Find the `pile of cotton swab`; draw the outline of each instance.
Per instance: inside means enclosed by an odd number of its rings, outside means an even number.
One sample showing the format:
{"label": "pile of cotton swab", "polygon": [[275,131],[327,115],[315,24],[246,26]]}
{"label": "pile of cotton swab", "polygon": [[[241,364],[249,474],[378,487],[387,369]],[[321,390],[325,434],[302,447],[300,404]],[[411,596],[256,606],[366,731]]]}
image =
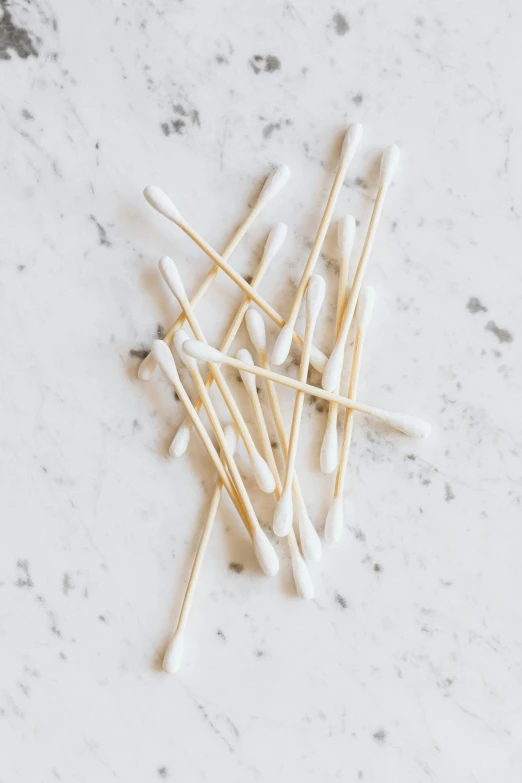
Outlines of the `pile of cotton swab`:
{"label": "pile of cotton swab", "polygon": [[[171,456],[183,456],[194,428],[216,471],[216,483],[185,593],[179,619],[164,657],[164,670],[174,673],[181,664],[185,627],[223,489],[227,493],[250,538],[259,566],[266,575],[274,575],[280,570],[277,554],[259,519],[235,459],[236,447],[241,440],[248,455],[251,473],[262,492],[275,495],[272,528],[274,535],[287,541],[297,595],[305,599],[313,598],[314,588],[308,564],[321,558],[322,549],[318,532],[310,519],[296,469],[305,394],[321,398],[329,403],[328,418],[318,461],[324,474],[336,473],[332,496],[323,531],[326,542],[338,542],[344,529],[343,498],[355,412],[364,413],[411,437],[427,437],[431,426],[422,419],[359,402],[357,395],[365,339],[374,306],[374,289],[362,285],[385,199],[399,161],[399,150],[394,144],[383,153],[375,203],[351,287],[349,283],[349,267],[355,236],[355,219],[347,215],[338,222],[340,268],[333,348],[328,358],[313,345],[314,333],[325,298],[325,280],[314,272],[349,167],[361,138],[362,126],[353,123],[346,132],[336,173],[319,227],[287,317],[283,318],[258,291],[262,278],[284,242],[287,230],[283,223],[276,224],[268,236],[256,274],[249,284],[230,264],[230,257],[247,231],[291,175],[287,166],[279,166],[269,175],[255,203],[220,256],[185,219],[163,190],[151,185],[143,192],[150,206],[181,228],[215,264],[189,299],[178,269],[172,258],[164,256],[159,263],[160,273],[182,310],[162,340],[157,340],[139,368],[140,379],[149,380],[158,364],[187,411],[169,449]],[[219,349],[208,344],[195,308],[206,294],[220,269],[245,293]],[[263,312],[281,329],[271,352],[272,363],[279,366],[286,360],[293,342],[302,350],[297,380],[271,369],[268,354]],[[238,370],[249,399],[256,431],[252,434],[220,365],[228,365]],[[355,316],[355,335],[346,395],[341,393],[341,380],[349,334]],[[243,322],[257,355],[257,365],[246,347],[240,348],[234,357],[228,354]],[[289,428],[285,424],[278,396],[282,386],[294,391],[293,413]],[[189,371],[197,392],[196,400],[191,400],[180,379],[174,355]],[[211,395],[214,382],[228,410],[230,421],[221,422]],[[321,388],[307,383],[310,364],[323,375]],[[264,379],[268,405],[265,411],[258,394],[256,376]],[[304,336],[295,331],[298,314],[305,307]],[[201,407],[205,412],[218,449],[200,418]],[[277,433],[277,443],[272,444],[267,421],[269,415]],[[338,441],[339,413],[345,410],[340,448]],[[207,364],[209,372],[204,380],[199,364]],[[275,458],[273,447],[279,445],[280,463]],[[187,322],[192,336],[181,329]]]}

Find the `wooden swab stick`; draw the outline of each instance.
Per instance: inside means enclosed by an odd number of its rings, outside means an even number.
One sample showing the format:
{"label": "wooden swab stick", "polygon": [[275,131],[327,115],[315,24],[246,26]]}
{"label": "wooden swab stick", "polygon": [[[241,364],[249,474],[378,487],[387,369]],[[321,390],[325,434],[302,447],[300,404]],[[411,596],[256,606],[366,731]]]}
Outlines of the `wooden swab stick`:
{"label": "wooden swab stick", "polygon": [[[259,195],[249,213],[238,227],[229,241],[222,254],[223,259],[228,260],[242,239],[269,201],[279,192],[289,179],[291,173],[289,167],[284,164],[275,168],[267,178]],[[194,308],[211,285],[219,272],[219,268],[215,265],[208,273],[191,299],[191,303]],[[138,370],[139,377],[143,380],[149,380],[154,372],[157,364],[150,352],[147,357],[143,360]],[[183,312],[166,333],[163,339],[169,346],[173,338],[175,331],[183,326],[186,320]]]}
{"label": "wooden swab stick", "polygon": [[[301,390],[296,392],[289,439],[288,455],[281,496],[276,506],[273,528],[277,536],[287,536],[292,526],[293,511],[292,488],[295,470],[298,443],[304,400],[304,394]],[[298,376],[298,381],[305,383],[309,369],[310,349],[316,324],[325,296],[325,281],[321,276],[314,274],[310,279],[306,294],[306,317],[305,336]]]}
{"label": "wooden swab stick", "polygon": [[[309,516],[307,510],[296,473],[294,473],[293,487],[295,504],[295,513],[297,517],[301,547],[306,560],[312,561],[320,559],[322,552],[321,542]],[[261,366],[268,370],[271,370],[266,349],[266,334],[262,314],[250,307],[246,315],[246,324],[249,335],[258,355]],[[289,443],[274,381],[264,378],[271,410],[284,460],[287,461]]]}
{"label": "wooden swab stick", "polygon": [[366,237],[356,271],[352,287],[349,294],[335,346],[328,360],[322,379],[322,387],[328,391],[334,391],[339,384],[341,375],[346,343],[364,276],[382,212],[386,196],[399,162],[400,150],[395,144],[386,149],[382,157],[380,173],[380,182]]}
{"label": "wooden swab stick", "polygon": [[348,127],[344,139],[337,171],[321,221],[304,270],[292,303],[287,321],[277,338],[272,351],[272,362],[276,365],[282,364],[287,358],[291,345],[294,328],[307,286],[313,272],[324,242],[325,237],[331,221],[337,200],[345,179],[348,168],[354,156],[362,134],[362,126],[357,122]]}
{"label": "wooden swab stick", "polygon": [[[286,322],[279,314],[253,287],[208,244],[182,216],[166,193],[156,186],[148,186],[144,191],[144,195],[149,204],[157,211],[176,224],[205,252],[208,257],[232,279],[281,329]],[[323,372],[326,365],[327,357],[314,346],[311,352],[311,363],[319,372]],[[303,343],[303,338],[294,330],[293,339],[300,347]]]}
{"label": "wooden swab stick", "polygon": [[[345,418],[339,465],[337,471],[333,499],[327,515],[324,532],[325,538],[328,542],[335,542],[341,537],[344,525],[343,520],[343,493],[353,427],[354,414],[353,410],[348,410]],[[366,286],[361,293],[357,310],[357,328],[348,391],[348,395],[352,398],[356,398],[361,367],[363,347],[367,329],[373,312],[375,296],[374,289]]]}
{"label": "wooden swab stick", "polygon": [[267,378],[290,388],[330,401],[336,402],[344,407],[353,409],[363,414],[371,416],[384,422],[401,432],[412,437],[427,437],[431,430],[431,425],[422,419],[406,414],[388,411],[348,398],[329,392],[325,390],[257,366],[245,365],[236,359],[221,353],[214,348],[196,340],[189,340],[184,347],[185,352],[202,362],[222,363],[254,374],[260,377]]}
{"label": "wooden swab stick", "polygon": [[[265,458],[271,469],[276,481],[275,495],[277,500],[281,497],[282,485],[277,466],[272,450],[269,434],[261,405],[259,400],[255,378],[252,374],[241,372],[240,374],[250,400],[262,445]],[[293,529],[292,527],[287,535],[295,584],[298,595],[304,599],[311,599],[314,594],[314,587],[308,570],[301,555]],[[247,363],[254,363],[250,353],[245,349],[240,349],[237,354],[239,359]]]}
{"label": "wooden swab stick", "polygon": [[[349,264],[354,242],[356,222],[352,215],[347,215],[338,223],[338,242],[340,257],[340,263],[336,317],[335,338],[337,338],[348,295],[349,277]],[[327,474],[331,473],[335,470],[338,460],[338,437],[337,433],[338,405],[330,402],[326,426],[320,453],[320,465],[323,472]],[[333,390],[339,394],[339,385]]]}
{"label": "wooden swab stick", "polygon": [[[243,417],[218,366],[211,363],[209,366],[210,372],[214,378],[222,396],[239,431],[240,436],[244,444],[248,454],[253,473],[261,490],[270,494],[275,490],[275,480],[268,466],[257,450]],[[191,329],[199,341],[206,342],[205,336],[187,297],[180,275],[173,260],[166,256],[160,259],[159,265],[162,276],[173,294],[177,299],[186,316]]]}
{"label": "wooden swab stick", "polygon": [[257,559],[265,574],[274,575],[279,569],[278,559],[273,548],[260,525],[232,454],[229,448],[220,422],[202,378],[196,361],[184,353],[183,346],[189,336],[182,330],[178,330],[174,338],[176,351],[189,370],[195,383],[203,405],[224,456],[233,482],[253,530],[253,541]]}
{"label": "wooden swab stick", "polygon": [[[197,584],[207,549],[222,493],[223,483],[218,476],[197,549],[183,599],[180,613],[176,627],[164,655],[163,662],[163,669],[168,673],[174,673],[178,671],[181,665],[183,653],[185,631]],[[237,441],[237,434],[233,424],[227,424],[224,428],[225,435],[231,454],[235,452]]]}
{"label": "wooden swab stick", "polygon": [[[271,231],[267,238],[260,263],[251,284],[253,288],[257,288],[269,265],[286,238],[287,228],[284,223],[278,223]],[[171,456],[179,457],[185,452],[189,442],[192,426],[188,416],[178,429],[169,449]],[[220,350],[227,353],[240,327],[250,302],[249,297],[245,296],[230,326],[222,344]],[[214,381],[213,375],[209,374],[205,384],[209,391]],[[196,411],[199,412],[202,403],[199,398],[195,402]]]}

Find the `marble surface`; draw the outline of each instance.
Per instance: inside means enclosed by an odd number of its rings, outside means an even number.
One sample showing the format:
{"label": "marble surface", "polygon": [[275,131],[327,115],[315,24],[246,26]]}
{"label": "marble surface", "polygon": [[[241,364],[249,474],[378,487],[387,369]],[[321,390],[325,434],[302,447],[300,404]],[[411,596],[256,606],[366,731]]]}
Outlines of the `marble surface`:
{"label": "marble surface", "polygon": [[[509,783],[522,779],[520,519],[521,384],[522,116],[518,72],[522,9],[516,0],[454,0],[353,3],[143,0],[129,3],[100,0],[0,0],[1,234],[0,338],[2,346],[0,613],[0,783],[140,781],[345,781]],[[228,502],[223,502],[190,621],[184,668],[175,678],[163,674],[159,666],[215,479],[207,458],[195,440],[183,461],[167,460],[166,448],[183,414],[163,380],[137,381],[138,356],[178,310],[157,277],[157,260],[165,251],[177,259],[190,292],[211,266],[185,236],[149,210],[140,193],[147,183],[162,185],[212,244],[223,247],[273,165],[286,161],[294,173],[284,192],[266,210],[233,258],[238,270],[251,275],[268,229],[279,219],[290,225],[288,241],[261,288],[282,311],[287,307],[325,203],[344,126],[355,119],[365,124],[365,135],[336,210],[336,218],[349,211],[360,221],[359,249],[374,197],[379,153],[393,141],[403,150],[400,172],[390,194],[367,277],[379,297],[364,358],[361,397],[369,402],[422,415],[435,424],[431,439],[415,442],[360,417],[356,420],[349,481],[355,507],[342,542],[312,568],[317,597],[309,604],[294,597],[285,547],[280,543],[281,574],[264,579]],[[307,404],[299,468],[312,517],[321,529],[332,483],[318,471],[317,453],[325,421],[323,405]],[[217,342],[241,296],[222,275],[200,312],[208,334]],[[317,269],[327,276],[328,301],[317,344],[329,350],[338,267],[332,231]],[[252,491],[262,519],[269,521],[273,505]],[[282,394],[289,414],[292,395]]]}

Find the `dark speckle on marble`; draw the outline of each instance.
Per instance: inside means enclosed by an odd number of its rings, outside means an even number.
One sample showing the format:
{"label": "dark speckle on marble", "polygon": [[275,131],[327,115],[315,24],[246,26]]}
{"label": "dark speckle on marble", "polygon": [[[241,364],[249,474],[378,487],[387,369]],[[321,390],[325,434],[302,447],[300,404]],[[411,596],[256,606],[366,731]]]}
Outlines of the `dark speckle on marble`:
{"label": "dark speckle on marble", "polygon": [[360,541],[365,542],[366,540],[366,536],[364,532],[359,528],[355,528],[353,532],[356,539]]}
{"label": "dark speckle on marble", "polygon": [[360,177],[356,177],[354,181],[354,182],[356,186],[362,188],[360,189],[366,190],[368,187],[368,183],[364,179]]}
{"label": "dark speckle on marble", "polygon": [[218,629],[216,633],[216,634],[222,641],[226,642],[226,637],[222,630],[220,629]]}
{"label": "dark speckle on marble", "polygon": [[358,106],[360,106],[362,104],[363,100],[363,94],[359,92],[352,98],[353,103],[354,103]]}
{"label": "dark speckle on marble", "polygon": [[106,617],[103,615],[99,615],[98,618],[100,622],[106,623]]}
{"label": "dark speckle on marble", "polygon": [[159,777],[163,778],[167,778],[169,773],[168,770],[168,768],[164,766],[161,767],[157,770]]}
{"label": "dark speckle on marble", "polygon": [[379,573],[383,571],[382,567],[379,563],[375,563],[373,568],[374,572]]}
{"label": "dark speckle on marble", "polygon": [[162,340],[165,335],[165,330],[162,324],[158,323],[156,331],[157,339]]}
{"label": "dark speckle on marble", "polygon": [[263,650],[257,649],[255,652],[255,654],[257,658],[261,658],[266,656],[266,654]]}
{"label": "dark speckle on marble", "polygon": [[387,735],[385,730],[383,729],[378,729],[373,735],[374,740],[379,744],[385,744]]}
{"label": "dark speckle on marble", "polygon": [[64,573],[62,581],[62,590],[63,594],[67,596],[69,593],[74,587],[69,574],[68,573]]}
{"label": "dark speckle on marble", "polygon": [[476,297],[471,297],[468,302],[466,306],[470,313],[475,314],[480,311],[487,312],[487,307],[482,304],[480,300]]}
{"label": "dark speckle on marble", "polygon": [[142,360],[146,358],[150,352],[145,349],[130,349],[129,352],[130,357],[134,358],[138,358]]}
{"label": "dark speckle on marble", "polygon": [[412,461],[416,461],[416,455],[412,454],[407,454],[409,455],[406,455],[405,459]]}
{"label": "dark speckle on marble", "polygon": [[262,71],[271,73],[281,69],[281,63],[279,58],[273,55],[261,56],[263,55],[255,55],[250,59],[249,64],[255,74],[259,74]]}
{"label": "dark speckle on marble", "polygon": [[19,560],[16,564],[20,574],[15,584],[17,587],[31,589],[34,585],[29,570],[29,565],[27,560]]}
{"label": "dark speckle on marble", "polygon": [[21,110],[22,117],[27,120],[30,121],[34,120],[34,116],[26,109],[25,108]]}
{"label": "dark speckle on marble", "polygon": [[274,131],[281,129],[281,122],[275,123],[270,123],[266,125],[263,129],[262,134],[265,139],[269,139],[273,135]]}
{"label": "dark speckle on marble", "polygon": [[341,12],[336,12],[334,15],[332,20],[333,22],[335,33],[339,36],[344,36],[349,30],[349,24],[345,16]]}
{"label": "dark speckle on marble", "polygon": [[222,64],[229,64],[229,62],[227,58],[225,56],[221,55],[216,55],[215,59],[217,63]]}
{"label": "dark speckle on marble", "polygon": [[455,499],[455,495],[451,486],[449,483],[445,483],[445,502],[449,502]]}
{"label": "dark speckle on marble", "polygon": [[484,329],[493,333],[498,339],[502,343],[509,343],[513,342],[513,335],[506,329],[501,328],[493,321],[489,321]]}
{"label": "dark speckle on marble", "polygon": [[8,0],[0,0],[0,9],[2,13],[2,17],[0,21],[0,60],[12,60],[11,53],[15,54],[20,58],[25,59],[31,56],[38,57],[38,52],[32,39],[28,31],[21,27],[15,24],[12,14],[8,7]]}
{"label": "dark speckle on marble", "polygon": [[96,220],[95,216],[91,214],[90,219],[95,225],[97,229],[98,233],[99,244],[102,246],[110,247],[112,243],[108,240],[107,233],[104,227]]}
{"label": "dark speckle on marble", "polygon": [[335,600],[341,607],[342,609],[346,609],[348,607],[348,603],[346,599],[339,593],[336,593]]}
{"label": "dark speckle on marble", "polygon": [[242,572],[244,570],[244,566],[240,563],[230,562],[229,565],[229,570],[230,570],[238,574]]}
{"label": "dark speckle on marble", "polygon": [[19,272],[23,272],[26,268],[26,265],[18,265],[17,268]]}

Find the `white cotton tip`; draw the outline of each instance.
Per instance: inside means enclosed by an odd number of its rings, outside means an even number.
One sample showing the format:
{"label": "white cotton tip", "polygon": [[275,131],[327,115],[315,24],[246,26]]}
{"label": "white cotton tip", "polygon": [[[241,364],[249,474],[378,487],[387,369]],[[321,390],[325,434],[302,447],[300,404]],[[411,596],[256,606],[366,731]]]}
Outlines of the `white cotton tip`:
{"label": "white cotton tip", "polygon": [[311,277],[306,290],[306,310],[308,323],[314,328],[324,301],[326,290],[326,284],[324,279],[321,275],[315,274],[311,276]]}
{"label": "white cotton tip", "polygon": [[273,521],[273,532],[279,537],[284,537],[288,535],[292,526],[293,510],[292,494],[291,489],[284,489],[281,495],[275,509]]}
{"label": "white cotton tip", "polygon": [[163,670],[167,673],[172,674],[176,673],[180,668],[182,661],[184,649],[184,637],[183,633],[175,633],[170,642],[164,655],[162,666]]}
{"label": "white cotton tip", "polygon": [[275,551],[272,545],[263,530],[258,525],[253,534],[253,544],[257,560],[263,572],[267,575],[272,576],[278,573],[279,569],[279,562]]}
{"label": "white cotton tip", "polygon": [[328,420],[323,439],[320,454],[320,466],[323,473],[330,474],[334,472],[338,463],[338,443],[337,422],[336,417]]}
{"label": "white cotton tip", "polygon": [[347,215],[339,220],[338,227],[338,245],[342,257],[346,259],[350,257],[353,249],[356,229],[356,223],[355,218],[351,215]]}
{"label": "white cotton tip", "polygon": [[154,340],[152,347],[152,352],[156,361],[165,375],[174,386],[180,382],[179,376],[172,352],[163,340]]}
{"label": "white cotton tip", "polygon": [[258,353],[263,353],[266,349],[266,333],[264,321],[262,315],[256,310],[250,307],[247,311],[245,318],[247,330],[251,341]]}
{"label": "white cotton tip", "polygon": [[324,371],[327,363],[328,357],[321,351],[312,345],[310,355],[310,362],[316,371],[322,374]]}
{"label": "white cotton tip", "polygon": [[424,420],[410,415],[398,413],[388,413],[386,416],[386,422],[399,431],[411,437],[427,438],[431,432],[431,425]]}
{"label": "white cotton tip", "polygon": [[200,362],[205,362],[220,363],[227,358],[225,354],[206,344],[197,340],[189,339],[184,345],[184,352],[191,356]]}
{"label": "white cotton tip", "polygon": [[155,371],[157,367],[157,364],[152,353],[149,353],[147,357],[142,361],[138,369],[138,376],[141,380],[146,381],[150,380]]}
{"label": "white cotton tip", "polygon": [[237,448],[238,440],[238,432],[236,426],[232,422],[228,422],[224,427],[224,433],[227,444],[232,454],[234,454]]}
{"label": "white cotton tip", "polygon": [[373,314],[375,302],[375,288],[366,285],[361,292],[358,301],[356,315],[358,328],[364,332],[367,328]]}
{"label": "white cotton tip", "polygon": [[180,303],[184,303],[187,299],[185,290],[180,273],[174,261],[169,256],[163,256],[160,260],[158,264],[161,274],[167,285],[173,294]]}
{"label": "white cotton tip", "polygon": [[309,600],[314,597],[315,591],[311,576],[305,563],[298,551],[292,557],[292,569],[296,590],[299,597],[305,600]]}
{"label": "white cotton tip", "polygon": [[341,376],[344,357],[344,353],[342,347],[336,344],[327,362],[322,378],[322,386],[326,391],[333,392],[338,388]]}
{"label": "white cotton tip", "polygon": [[388,187],[391,183],[399,164],[400,156],[400,150],[398,146],[394,144],[386,148],[381,158],[380,175],[380,187]]}
{"label": "white cotton tip", "polygon": [[179,225],[183,224],[183,219],[181,214],[167,194],[159,187],[151,185],[146,187],[143,192],[143,194],[148,203],[158,212],[170,220]]}
{"label": "white cotton tip", "polygon": [[297,503],[297,517],[300,542],[302,551],[306,560],[310,562],[316,561],[320,559],[322,555],[322,548],[319,536],[309,516],[304,503]]}
{"label": "white cotton tip", "polygon": [[190,339],[188,334],[183,329],[178,329],[175,333],[173,341],[175,349],[183,363],[192,373],[197,369],[197,363],[195,359],[187,354],[185,352],[183,347],[186,341]]}
{"label": "white cotton tip", "polygon": [[341,538],[344,529],[343,508],[342,496],[339,496],[332,501],[326,519],[324,533],[325,540],[329,543],[335,543]]}
{"label": "white cotton tip", "polygon": [[271,360],[277,367],[285,361],[288,356],[292,342],[293,334],[293,327],[289,325],[284,325],[277,338],[272,351]]}
{"label": "white cotton tip", "polygon": [[250,457],[250,462],[253,474],[260,489],[267,494],[272,494],[275,489],[275,479],[268,465],[258,452],[254,452]]}
{"label": "white cotton tip", "polygon": [[345,134],[341,152],[340,161],[343,166],[347,167],[353,158],[359,144],[362,135],[363,129],[362,125],[359,123],[351,123]]}
{"label": "white cotton tip", "polygon": [[181,457],[186,452],[190,439],[190,429],[186,422],[182,422],[177,431],[170,445],[169,450],[170,456],[177,458]]}
{"label": "white cotton tip", "polygon": [[280,222],[273,227],[266,240],[263,252],[263,257],[265,264],[269,264],[273,259],[283,244],[286,238],[288,230],[286,224]]}
{"label": "white cotton tip", "polygon": [[[243,383],[251,395],[257,395],[257,389],[255,376],[253,374],[243,370],[240,370],[240,376]],[[238,360],[250,365],[254,365],[253,358],[247,349],[241,349],[237,351],[236,357]]]}
{"label": "white cotton tip", "polygon": [[273,170],[265,182],[257,200],[257,205],[266,205],[283,187],[291,176],[291,170],[286,164],[282,164]]}

